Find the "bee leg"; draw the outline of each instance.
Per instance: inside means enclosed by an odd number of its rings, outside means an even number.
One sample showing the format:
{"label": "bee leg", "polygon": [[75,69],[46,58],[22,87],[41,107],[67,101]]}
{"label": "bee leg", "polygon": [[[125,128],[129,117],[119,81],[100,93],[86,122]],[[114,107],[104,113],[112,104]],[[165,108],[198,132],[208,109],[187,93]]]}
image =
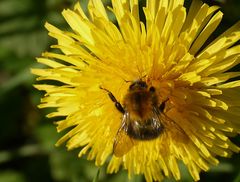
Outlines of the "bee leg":
{"label": "bee leg", "polygon": [[165,100],[164,103],[163,101],[159,107],[159,111],[162,113],[164,111],[165,107]]}
{"label": "bee leg", "polygon": [[165,99],[167,100],[163,101],[159,107],[159,111],[162,112],[164,111],[166,103],[169,99]]}
{"label": "bee leg", "polygon": [[123,114],[125,113],[125,111],[122,106],[117,100],[113,94],[108,90],[100,86],[100,89],[105,90],[108,94],[109,98],[115,103],[115,106],[118,110],[119,111]]}

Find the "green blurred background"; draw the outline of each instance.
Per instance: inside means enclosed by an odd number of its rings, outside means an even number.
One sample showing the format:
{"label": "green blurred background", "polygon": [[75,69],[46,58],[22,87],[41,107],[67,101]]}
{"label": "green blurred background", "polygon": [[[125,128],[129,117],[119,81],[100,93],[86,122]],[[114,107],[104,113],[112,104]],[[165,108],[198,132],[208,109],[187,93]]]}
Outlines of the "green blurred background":
{"label": "green blurred background", "polygon": [[[61,11],[65,8],[72,8],[76,0],[0,0],[0,114],[0,182],[81,182],[93,181],[97,174],[98,168],[94,166],[94,163],[83,158],[77,158],[78,150],[68,152],[64,146],[55,148],[54,144],[62,134],[58,134],[53,123],[54,119],[46,119],[45,115],[50,112],[48,109],[38,110],[36,106],[40,102],[40,98],[43,94],[33,88],[32,85],[35,81],[35,77],[30,74],[30,68],[37,67],[43,67],[36,63],[35,57],[41,56],[41,52],[49,50],[49,46],[56,41],[47,36],[47,32],[44,28],[44,23],[47,21],[62,29],[67,28],[67,25],[61,15]],[[219,181],[240,182],[240,155],[234,154],[232,158],[228,159],[221,159],[221,164],[217,167],[212,168],[208,173],[201,173],[201,181],[206,182]],[[238,20],[240,20],[240,0],[234,0],[216,1],[210,0],[207,3],[220,5],[225,13],[223,23],[213,36],[217,36],[216,35],[232,25]],[[113,175],[106,175],[105,170],[106,166],[103,166],[98,177],[98,181],[109,181],[117,182],[128,181],[126,170]],[[192,179],[185,168],[180,163],[182,174],[182,182],[190,182]],[[139,182],[144,181],[144,178],[140,176],[134,176],[130,181]],[[79,0],[85,10],[87,5],[87,0]],[[240,144],[239,137],[234,139],[235,143]],[[165,182],[174,180],[166,178]],[[108,0],[104,1],[109,4]]]}

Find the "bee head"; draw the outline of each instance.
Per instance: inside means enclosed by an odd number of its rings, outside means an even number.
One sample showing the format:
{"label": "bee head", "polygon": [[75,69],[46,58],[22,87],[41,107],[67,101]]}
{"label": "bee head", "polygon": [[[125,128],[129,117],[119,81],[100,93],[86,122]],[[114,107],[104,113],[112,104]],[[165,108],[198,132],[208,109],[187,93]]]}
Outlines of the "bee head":
{"label": "bee head", "polygon": [[136,90],[144,90],[148,88],[147,84],[146,83],[146,82],[139,80],[133,82],[132,83],[129,87],[129,90],[133,91]]}

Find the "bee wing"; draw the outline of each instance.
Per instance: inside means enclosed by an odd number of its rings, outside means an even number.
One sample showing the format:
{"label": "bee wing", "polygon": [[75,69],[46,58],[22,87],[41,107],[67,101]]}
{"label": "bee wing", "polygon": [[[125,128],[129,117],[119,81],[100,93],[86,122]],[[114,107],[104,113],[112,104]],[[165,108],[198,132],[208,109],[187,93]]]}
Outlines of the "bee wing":
{"label": "bee wing", "polygon": [[151,126],[157,130],[163,129],[164,126],[163,126],[161,114],[158,110],[158,109],[154,107],[153,110],[152,118],[151,118],[153,126]]}
{"label": "bee wing", "polygon": [[127,113],[125,113],[123,117],[122,124],[117,133],[115,137],[113,148],[113,152],[116,157],[121,157],[129,151],[133,147],[134,143],[133,139],[132,139],[128,136],[126,132],[127,130],[127,125],[129,117]]}
{"label": "bee wing", "polygon": [[183,139],[181,140],[186,140],[187,136],[185,132],[181,127],[180,125],[179,127],[179,124],[170,118],[164,113],[161,112],[160,115],[161,120],[164,126],[164,128],[166,128],[165,132],[166,131],[171,131],[171,133],[173,133],[178,137],[175,137],[179,139],[179,140]]}

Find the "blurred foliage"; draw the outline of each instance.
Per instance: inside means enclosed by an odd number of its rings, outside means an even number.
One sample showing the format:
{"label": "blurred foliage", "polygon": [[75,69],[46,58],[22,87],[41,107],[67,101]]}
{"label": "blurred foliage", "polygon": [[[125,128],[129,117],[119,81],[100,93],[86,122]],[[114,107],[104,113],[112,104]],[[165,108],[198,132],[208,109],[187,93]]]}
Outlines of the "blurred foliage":
{"label": "blurred foliage", "polygon": [[[106,165],[99,169],[95,167],[94,162],[88,161],[84,157],[80,159],[77,156],[79,150],[67,152],[65,146],[55,148],[54,144],[63,135],[57,133],[52,119],[46,119],[45,115],[51,111],[47,110],[38,110],[36,106],[40,101],[41,93],[32,87],[35,77],[30,74],[30,68],[35,67],[42,67],[36,63],[35,58],[41,55],[41,52],[47,51],[54,40],[48,37],[47,32],[44,28],[44,23],[47,21],[61,28],[67,28],[67,25],[60,13],[64,8],[71,8],[76,1],[74,0],[44,0],[40,1],[32,0],[0,0],[0,104],[1,116],[0,139],[0,182],[49,182],[53,181],[60,182],[68,182],[109,181],[120,182],[124,181],[139,182],[145,181],[142,176],[135,176],[129,181],[125,170],[116,174],[110,175],[106,174]],[[240,156],[235,153],[231,159],[221,159],[220,165],[211,169],[210,172],[201,174],[201,181],[207,182],[214,181],[221,181],[240,182]],[[221,5],[223,13],[225,13],[223,23],[214,36],[225,30],[240,19],[240,1],[236,0],[210,0],[206,3]],[[183,164],[179,163],[182,173],[182,182],[190,182],[192,179]],[[87,5],[87,0],[79,0],[85,10]],[[240,144],[239,138],[236,138],[234,142]],[[166,178],[165,182],[175,181]],[[109,0],[104,1],[109,4]]]}

